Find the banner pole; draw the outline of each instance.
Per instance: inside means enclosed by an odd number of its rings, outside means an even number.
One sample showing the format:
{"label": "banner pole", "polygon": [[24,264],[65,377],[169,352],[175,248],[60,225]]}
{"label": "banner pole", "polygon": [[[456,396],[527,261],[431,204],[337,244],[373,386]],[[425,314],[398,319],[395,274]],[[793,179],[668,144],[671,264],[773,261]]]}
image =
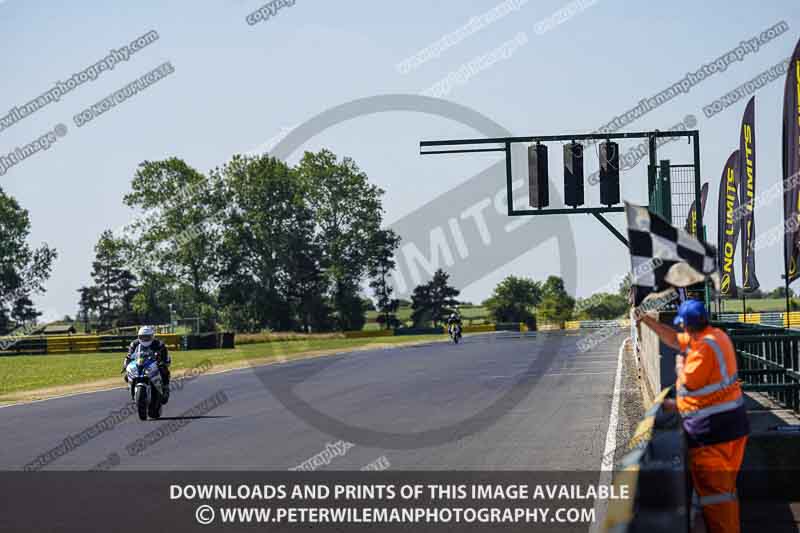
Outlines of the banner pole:
{"label": "banner pole", "polygon": [[746,298],[744,291],[742,289],[742,301],[743,309],[744,321],[746,324],[747,320]]}
{"label": "banner pole", "polygon": [[786,307],[787,329],[791,327],[790,301],[789,294],[789,288],[788,271],[784,277],[785,281],[785,299]]}

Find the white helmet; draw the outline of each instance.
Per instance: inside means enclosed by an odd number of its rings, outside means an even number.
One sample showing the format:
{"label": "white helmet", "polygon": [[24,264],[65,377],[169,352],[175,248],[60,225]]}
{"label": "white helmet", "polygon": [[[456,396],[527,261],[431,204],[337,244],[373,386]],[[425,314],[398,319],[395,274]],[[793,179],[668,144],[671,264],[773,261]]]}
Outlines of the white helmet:
{"label": "white helmet", "polygon": [[142,326],[138,332],[138,339],[142,347],[147,348],[151,345],[155,335],[155,331],[153,327],[149,326]]}

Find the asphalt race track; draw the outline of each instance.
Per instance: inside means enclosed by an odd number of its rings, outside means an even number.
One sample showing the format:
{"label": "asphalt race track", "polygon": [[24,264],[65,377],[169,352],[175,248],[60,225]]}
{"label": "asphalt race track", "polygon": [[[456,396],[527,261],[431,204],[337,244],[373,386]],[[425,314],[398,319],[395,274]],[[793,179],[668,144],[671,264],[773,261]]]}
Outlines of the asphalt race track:
{"label": "asphalt race track", "polygon": [[[44,469],[87,470],[117,454],[110,469],[226,470],[289,469],[317,456],[314,469],[359,469],[373,462],[394,469],[428,469],[598,470],[604,449],[620,345],[625,335],[624,330],[583,355],[577,351],[578,332],[543,334],[534,337],[508,333],[469,336],[458,345],[437,343],[316,358],[201,376],[174,393],[161,421],[140,422],[134,414],[44,465]],[[0,428],[4,443],[0,459],[0,470],[18,470],[69,437],[97,424],[129,402],[125,388],[0,408]],[[173,418],[214,397],[227,400],[204,414],[177,420]],[[130,445],[155,430],[172,426],[157,440],[150,439],[146,448],[132,455]],[[282,391],[293,391],[289,400]]]}

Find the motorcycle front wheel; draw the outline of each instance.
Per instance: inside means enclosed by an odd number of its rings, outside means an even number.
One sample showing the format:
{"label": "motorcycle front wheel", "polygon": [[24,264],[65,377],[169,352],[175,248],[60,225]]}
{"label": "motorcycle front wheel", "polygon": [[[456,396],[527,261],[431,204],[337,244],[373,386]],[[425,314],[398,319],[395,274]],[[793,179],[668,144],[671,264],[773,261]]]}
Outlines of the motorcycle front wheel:
{"label": "motorcycle front wheel", "polygon": [[153,395],[152,400],[149,407],[148,414],[150,418],[157,419],[161,417],[162,413],[162,399],[160,395],[157,391],[153,391]]}
{"label": "motorcycle front wheel", "polygon": [[148,413],[148,409],[147,394],[144,388],[140,386],[135,388],[134,400],[136,404],[138,413],[139,419],[143,421],[147,420]]}

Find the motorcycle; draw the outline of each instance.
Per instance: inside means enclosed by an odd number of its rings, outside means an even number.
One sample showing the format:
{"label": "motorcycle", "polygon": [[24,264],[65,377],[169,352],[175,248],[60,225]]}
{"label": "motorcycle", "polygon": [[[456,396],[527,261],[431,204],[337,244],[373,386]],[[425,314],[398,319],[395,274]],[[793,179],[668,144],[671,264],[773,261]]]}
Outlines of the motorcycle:
{"label": "motorcycle", "polygon": [[452,340],[454,344],[458,344],[459,341],[462,335],[461,330],[461,326],[457,323],[450,326],[450,335]]}
{"label": "motorcycle", "polygon": [[161,418],[162,412],[164,392],[163,384],[156,357],[154,352],[140,346],[131,356],[131,360],[126,368],[127,376],[131,397],[137,407],[139,419],[144,421],[149,417],[155,419]]}

